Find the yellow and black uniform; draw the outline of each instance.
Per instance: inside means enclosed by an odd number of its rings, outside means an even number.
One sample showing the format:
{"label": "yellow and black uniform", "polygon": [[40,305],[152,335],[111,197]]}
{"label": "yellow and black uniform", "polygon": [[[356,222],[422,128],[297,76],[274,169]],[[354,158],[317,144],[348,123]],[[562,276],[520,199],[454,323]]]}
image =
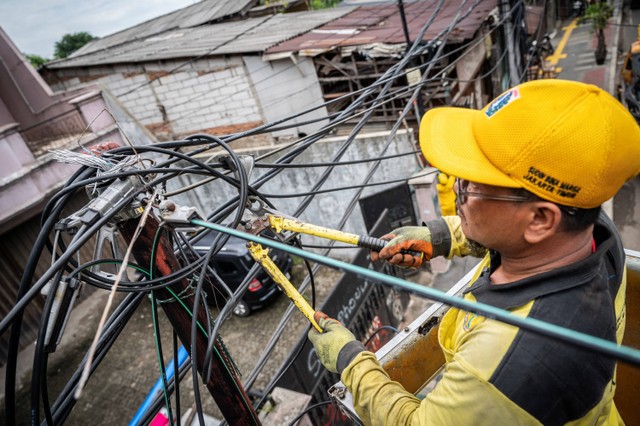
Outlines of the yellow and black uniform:
{"label": "yellow and black uniform", "polygon": [[[550,425],[571,424],[610,425],[623,424],[613,402],[615,387],[615,361],[600,354],[506,324],[452,308],[444,317],[440,327],[439,340],[446,359],[445,371],[434,390],[422,401],[404,390],[401,385],[390,380],[371,352],[360,352],[342,372],[341,379],[354,395],[354,407],[365,424],[382,425],[404,424],[427,425]],[[463,297],[510,310],[515,315],[534,318],[612,341],[621,342],[625,323],[625,295],[626,279],[624,249],[611,221],[603,213],[594,229],[595,250],[589,257],[574,264],[508,284],[492,285],[489,279],[491,273],[500,263],[500,256],[492,251],[485,256],[483,265]],[[465,242],[460,233],[452,236],[451,256]],[[451,226],[453,218],[446,218],[452,234],[460,230]]]}

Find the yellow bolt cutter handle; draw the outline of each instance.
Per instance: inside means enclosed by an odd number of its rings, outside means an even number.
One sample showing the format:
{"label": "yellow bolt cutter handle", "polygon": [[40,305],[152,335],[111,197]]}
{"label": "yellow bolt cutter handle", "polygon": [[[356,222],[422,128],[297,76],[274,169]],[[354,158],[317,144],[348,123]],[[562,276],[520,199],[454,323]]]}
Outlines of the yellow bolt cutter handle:
{"label": "yellow bolt cutter handle", "polygon": [[287,278],[268,255],[268,250],[259,244],[248,242],[248,248],[249,252],[253,259],[260,264],[269,275],[280,287],[289,298],[302,313],[311,323],[318,332],[323,332],[322,328],[318,325],[314,318],[314,310]]}

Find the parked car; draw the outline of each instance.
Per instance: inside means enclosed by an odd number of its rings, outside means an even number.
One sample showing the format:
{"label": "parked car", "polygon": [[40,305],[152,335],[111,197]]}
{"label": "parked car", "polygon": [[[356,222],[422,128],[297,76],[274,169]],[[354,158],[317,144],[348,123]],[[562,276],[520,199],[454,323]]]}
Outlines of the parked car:
{"label": "parked car", "polygon": [[[251,257],[246,246],[246,241],[235,237],[230,237],[228,241],[222,248],[210,261],[210,265],[232,291],[236,290],[248,274],[255,262]],[[242,317],[250,316],[251,312],[264,306],[276,298],[281,292],[278,286],[262,268],[252,281],[242,298],[233,308],[233,314]],[[269,248],[269,254],[273,261],[288,278],[292,267],[292,259],[286,252]],[[195,250],[201,257],[206,255],[218,233],[214,231],[210,231],[193,245]],[[207,299],[211,305],[226,300],[221,296],[225,294],[217,281],[213,276],[209,275],[210,280],[213,284],[216,294],[212,294],[211,286],[206,285]]]}

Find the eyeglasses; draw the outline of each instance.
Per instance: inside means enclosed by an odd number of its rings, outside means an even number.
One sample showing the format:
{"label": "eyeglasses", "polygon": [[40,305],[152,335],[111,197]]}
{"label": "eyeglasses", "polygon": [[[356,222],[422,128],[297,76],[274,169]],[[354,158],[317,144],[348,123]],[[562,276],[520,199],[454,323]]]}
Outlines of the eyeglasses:
{"label": "eyeglasses", "polygon": [[[533,194],[529,197],[525,196],[509,195],[491,195],[467,190],[469,182],[463,179],[458,178],[456,182],[457,188],[457,198],[460,206],[461,205],[465,204],[469,196],[499,201],[521,202],[544,201]],[[577,212],[577,208],[556,204],[562,211],[570,216],[574,216]]]}
{"label": "eyeglasses", "polygon": [[494,200],[499,201],[522,202],[533,201],[537,198],[531,197],[520,196],[512,195],[496,195],[486,194],[478,192],[468,191],[467,189],[469,182],[463,179],[458,178],[456,183],[457,185],[457,196],[460,206],[466,203],[467,199],[471,196],[479,198]]}

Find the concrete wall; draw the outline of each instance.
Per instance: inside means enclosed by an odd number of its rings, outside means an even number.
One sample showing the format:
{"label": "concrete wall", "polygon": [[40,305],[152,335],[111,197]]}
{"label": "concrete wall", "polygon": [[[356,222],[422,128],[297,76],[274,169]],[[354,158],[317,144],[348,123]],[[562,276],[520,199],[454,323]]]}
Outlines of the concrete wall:
{"label": "concrete wall", "polygon": [[23,167],[32,163],[35,159],[18,130],[17,125],[11,126],[9,125],[0,130],[0,178],[7,176],[19,170]]}
{"label": "concrete wall", "polygon": [[[295,64],[288,60],[265,63],[257,57],[237,57],[201,59],[190,62],[180,60],[149,64],[137,64],[54,70],[47,74],[47,79],[55,90],[69,89],[88,83],[97,83],[108,89],[135,118],[155,134],[159,140],[175,139],[196,133],[206,133],[222,135],[248,130],[262,124],[289,116],[313,104],[320,104],[322,98],[312,62],[308,59]],[[296,136],[301,132],[309,133],[319,128],[319,123],[279,132],[277,136]],[[302,117],[299,121],[327,115],[324,107],[313,115]],[[270,135],[253,138],[262,143],[270,141]]]}
{"label": "concrete wall", "polygon": [[[289,59],[266,62],[257,57],[244,57],[245,64],[249,72],[266,121],[273,122],[283,118],[293,116],[314,107],[320,107],[323,103],[323,94],[317,76],[313,60],[306,57],[299,57],[295,63]],[[316,132],[327,120],[316,123],[299,125],[295,128],[272,133],[274,137],[295,135],[302,133],[309,134]],[[294,118],[289,124],[303,122],[326,117],[327,113],[325,106],[302,116]]]}
{"label": "concrete wall", "polygon": [[[0,27],[0,96],[7,104],[12,114],[12,118],[24,125],[31,124],[35,121],[34,117],[52,103],[52,92],[41,77],[24,57],[4,31]],[[0,124],[7,124],[7,121],[0,121]]]}
{"label": "concrete wall", "polygon": [[[347,150],[341,161],[368,159],[398,153],[414,151],[413,136],[401,130],[390,142],[388,149],[383,153],[383,148],[389,137],[388,132],[383,132],[360,135]],[[358,193],[357,189],[318,194],[301,216],[302,220],[315,224],[332,228],[337,227],[351,200]],[[259,191],[264,194],[289,194],[309,191],[326,168],[304,167],[285,170],[262,187]],[[173,198],[180,204],[198,207],[205,216],[226,201],[237,195],[237,190],[230,185],[222,182],[215,181]],[[383,161],[375,173],[371,182],[379,182],[407,178],[420,169],[416,156],[410,155]],[[329,178],[321,189],[327,189],[362,184],[373,162],[335,167]],[[344,138],[334,137],[315,143],[298,158],[294,163],[315,163],[328,162],[345,141]],[[279,211],[292,216],[304,198],[273,198],[266,195]],[[363,234],[366,232],[362,216],[357,202],[355,208],[344,228],[348,232]],[[169,192],[202,180],[202,177],[185,175],[169,182]],[[382,185],[364,189],[362,196],[367,196],[396,185]],[[254,181],[267,170],[255,168],[251,180]],[[309,237],[304,240],[313,244],[327,244],[327,240],[320,240]],[[265,152],[255,151],[244,153],[259,156]],[[261,160],[270,163],[276,161],[277,157]],[[340,250],[340,254],[348,252]]]}
{"label": "concrete wall", "polygon": [[[67,164],[56,161],[51,153],[46,152],[36,157],[32,156],[15,128],[0,132],[0,207],[0,234],[38,213],[43,204],[79,167],[74,164]],[[146,145],[152,142],[153,136],[147,133],[137,123],[117,102],[100,92],[90,92],[82,96],[70,101],[86,121],[83,126],[88,126],[88,130],[80,142],[85,146],[89,146],[108,141],[113,141],[126,146],[125,139],[135,145]],[[50,145],[49,149],[62,149],[79,151],[78,137],[70,134],[67,138]],[[107,108],[112,113],[106,112]]]}

